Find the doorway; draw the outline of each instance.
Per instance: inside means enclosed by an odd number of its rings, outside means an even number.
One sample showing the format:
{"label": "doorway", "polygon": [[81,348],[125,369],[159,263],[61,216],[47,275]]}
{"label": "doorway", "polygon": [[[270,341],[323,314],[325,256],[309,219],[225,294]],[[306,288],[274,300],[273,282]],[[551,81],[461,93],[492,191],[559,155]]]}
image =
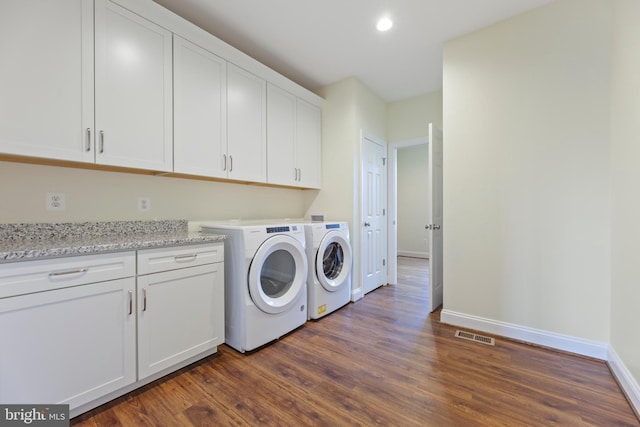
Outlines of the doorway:
{"label": "doorway", "polygon": [[[389,210],[388,223],[388,227],[389,275],[389,283],[397,283],[398,279],[397,270],[398,272],[397,257],[399,252],[398,243],[398,154],[400,150],[421,147],[427,148],[428,144],[428,138],[418,138],[418,139],[389,143],[388,150],[389,163],[388,172],[388,206]],[[415,191],[421,191],[423,188],[426,198],[426,187],[427,181],[423,183],[416,183]],[[422,238],[428,234],[425,229],[417,231]],[[424,168],[427,168],[427,159],[425,158]],[[425,207],[424,217],[427,216]]]}
{"label": "doorway", "polygon": [[428,137],[415,140],[389,144],[389,165],[390,175],[388,192],[389,198],[388,235],[389,259],[394,262],[389,264],[389,281],[397,284],[398,224],[398,209],[397,205],[398,195],[397,169],[398,165],[398,148],[418,146],[426,143],[428,147],[427,176],[427,182],[412,187],[418,189],[424,187],[427,193],[428,207],[424,220],[424,230],[428,231],[425,240],[429,255],[429,277],[430,311],[433,311],[443,304],[442,245],[442,224],[443,220],[442,211],[442,182],[443,158],[442,143],[443,139],[442,130],[430,123]]}

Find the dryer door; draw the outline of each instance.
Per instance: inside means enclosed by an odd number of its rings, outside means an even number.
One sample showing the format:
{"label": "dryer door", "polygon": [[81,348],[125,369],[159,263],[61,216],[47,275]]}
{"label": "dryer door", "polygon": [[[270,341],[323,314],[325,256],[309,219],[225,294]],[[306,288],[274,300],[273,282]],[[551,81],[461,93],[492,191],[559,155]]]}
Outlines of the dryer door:
{"label": "dryer door", "polygon": [[250,296],[255,305],[265,313],[274,314],[280,313],[292,308],[306,284],[307,274],[307,262],[304,248],[298,240],[283,234],[279,234],[265,240],[256,252],[250,266],[248,279]]}
{"label": "dryer door", "polygon": [[343,285],[351,273],[352,253],[350,244],[343,234],[336,231],[330,231],[325,235],[320,244],[316,256],[316,262],[315,269],[318,280],[325,290],[332,292],[336,291]]}

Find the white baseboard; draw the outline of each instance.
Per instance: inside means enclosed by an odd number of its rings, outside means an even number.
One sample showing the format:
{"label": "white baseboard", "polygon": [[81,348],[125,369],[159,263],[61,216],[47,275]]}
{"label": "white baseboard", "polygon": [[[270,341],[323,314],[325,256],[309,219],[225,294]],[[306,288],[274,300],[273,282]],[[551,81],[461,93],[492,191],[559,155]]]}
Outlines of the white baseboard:
{"label": "white baseboard", "polygon": [[417,258],[423,258],[428,259],[429,257],[429,253],[427,252],[410,251],[398,250],[397,253],[398,256],[403,256]]}
{"label": "white baseboard", "polygon": [[564,351],[608,361],[609,353],[609,345],[605,343],[583,339],[575,337],[503,322],[451,311],[443,309],[441,312],[441,322],[456,326],[463,327],[486,332],[492,334]]}
{"label": "white baseboard", "polygon": [[638,383],[631,373],[612,347],[609,347],[608,358],[608,362],[613,374],[624,391],[637,416],[640,416],[640,387]]}
{"label": "white baseboard", "polygon": [[363,295],[362,288],[351,289],[351,301],[354,302],[355,302],[363,298]]}

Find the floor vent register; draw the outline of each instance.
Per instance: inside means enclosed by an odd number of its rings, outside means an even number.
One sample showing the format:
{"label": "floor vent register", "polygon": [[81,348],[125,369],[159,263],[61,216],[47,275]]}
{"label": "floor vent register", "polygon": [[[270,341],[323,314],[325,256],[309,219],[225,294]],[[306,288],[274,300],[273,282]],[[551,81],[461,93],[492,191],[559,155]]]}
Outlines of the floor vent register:
{"label": "floor vent register", "polygon": [[493,338],[461,330],[456,330],[455,337],[477,342],[488,345],[495,346],[495,339]]}

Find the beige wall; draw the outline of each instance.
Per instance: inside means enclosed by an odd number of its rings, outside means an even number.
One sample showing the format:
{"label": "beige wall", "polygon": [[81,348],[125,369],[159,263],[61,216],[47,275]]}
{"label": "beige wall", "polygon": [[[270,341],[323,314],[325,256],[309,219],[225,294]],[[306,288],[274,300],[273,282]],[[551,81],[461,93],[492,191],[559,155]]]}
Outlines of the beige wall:
{"label": "beige wall", "polygon": [[428,136],[428,127],[429,123],[433,123],[442,129],[442,90],[412,98],[391,103],[387,107],[387,141],[394,142],[412,140],[420,138],[424,138]]}
{"label": "beige wall", "polygon": [[429,204],[427,188],[429,184],[427,165],[428,161],[428,145],[420,145],[416,146],[398,149],[397,160],[397,246],[399,255],[419,257],[428,257],[428,241],[429,233],[424,227],[427,222],[427,215]]}
{"label": "beige wall", "polygon": [[[300,217],[303,213],[305,190],[285,189],[152,176],[4,162],[0,162],[0,218],[0,223],[37,222],[68,222],[124,220],[173,219],[200,220],[238,218],[248,219],[265,218]],[[47,192],[65,193],[67,209],[62,212],[46,211],[45,196]],[[137,201],[140,196],[149,197],[151,201],[151,211],[143,213],[137,211]]]}
{"label": "beige wall", "polygon": [[[637,306],[640,301],[640,263],[637,258],[640,253],[640,200],[638,196],[638,183],[640,183],[640,145],[638,139],[640,132],[640,55],[640,25],[640,2],[636,0],[615,0],[614,5],[614,34],[612,103],[611,164],[612,212],[611,341],[612,346],[636,380],[640,380],[640,336],[637,331],[637,327],[640,323],[640,311]],[[636,401],[636,408],[640,402]]]}
{"label": "beige wall", "polygon": [[608,343],[610,338],[610,233],[611,227],[609,185],[609,104],[611,73],[611,6],[607,0],[559,0],[548,5],[447,43],[444,50],[444,307],[448,310],[488,320],[570,336],[599,343]]}
{"label": "beige wall", "polygon": [[[430,122],[442,129],[442,90],[387,104],[387,139],[390,144],[390,150],[396,150],[397,196],[397,229],[397,246],[399,254],[413,256],[428,256],[428,250],[430,235],[424,228],[427,216],[428,202],[426,184],[427,178],[428,149],[426,145],[418,146],[403,147],[404,144],[428,140],[428,131]],[[409,153],[417,153],[419,157],[413,158]],[[389,157],[393,160],[393,153],[389,152]]]}
{"label": "beige wall", "polygon": [[[355,77],[351,77],[319,90],[318,94],[325,99],[322,109],[322,137],[323,145],[322,149],[323,171],[322,189],[318,192],[308,192],[305,197],[305,215],[312,213],[325,213],[328,219],[343,220],[349,222],[350,234],[355,257],[359,256],[360,227],[353,224],[360,224],[359,188],[360,184],[360,144],[361,132],[384,139],[386,134],[386,103]],[[352,287],[354,295],[359,295],[362,288],[359,263],[353,262]]]}

